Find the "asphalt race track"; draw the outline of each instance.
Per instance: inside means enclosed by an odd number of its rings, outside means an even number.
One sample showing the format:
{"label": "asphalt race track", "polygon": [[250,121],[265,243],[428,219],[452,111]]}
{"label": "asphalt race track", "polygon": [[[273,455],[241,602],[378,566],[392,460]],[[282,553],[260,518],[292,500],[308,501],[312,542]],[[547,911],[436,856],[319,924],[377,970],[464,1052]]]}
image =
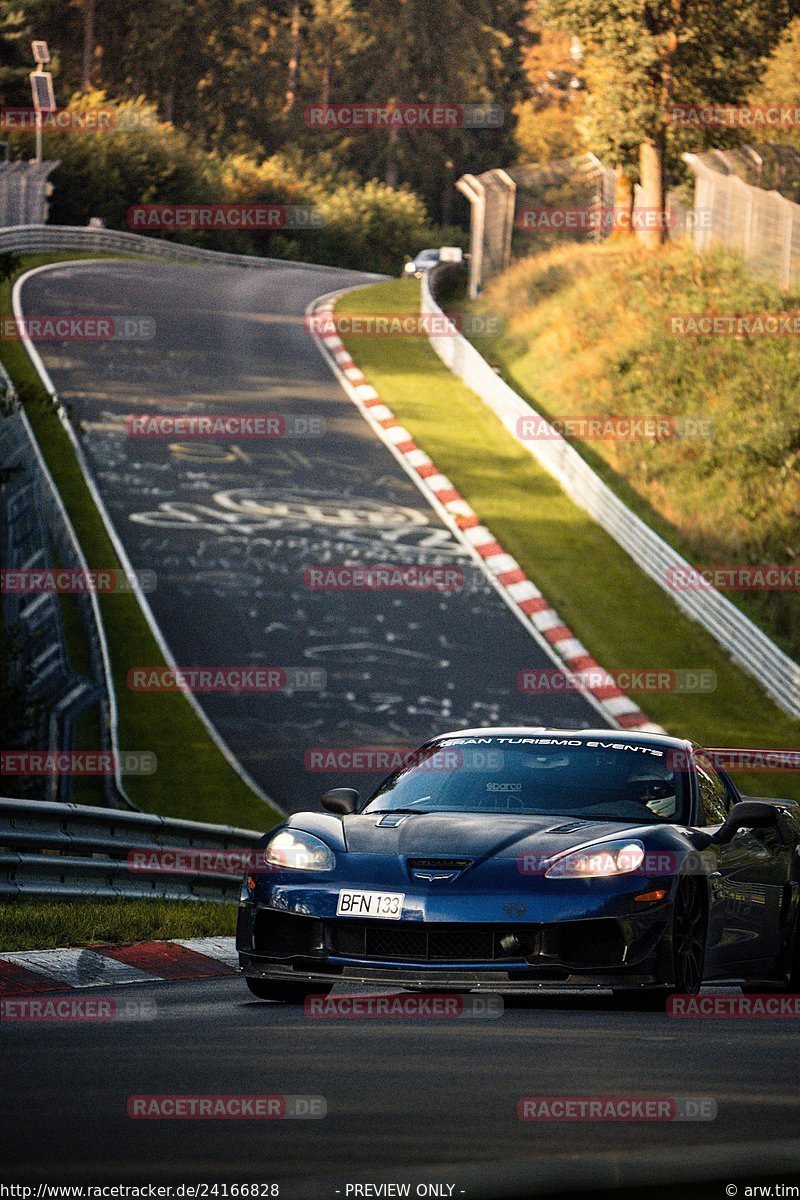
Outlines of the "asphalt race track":
{"label": "asphalt race track", "polygon": [[[405,1177],[430,1182],[460,1181],[468,1197],[488,1193],[472,1184],[465,1164],[478,1164],[477,1176],[496,1184],[511,1163],[534,1191],[555,1163],[565,1184],[590,1152],[593,1183],[639,1167],[651,1182],[659,1179],[658,1155],[670,1151],[672,1178],[679,1163],[691,1176],[694,1153],[704,1149],[724,1180],[745,1143],[760,1142],[760,1166],[778,1166],[780,1141],[798,1138],[799,1121],[797,1032],[787,1020],[674,1020],[662,1014],[623,1013],[602,997],[538,996],[526,1007],[489,1020],[313,1020],[297,1008],[257,1002],[237,978],[91,990],[124,1002],[149,1002],[152,1019],[69,1025],[17,1024],[3,1029],[2,1156],[0,1179],[122,1182],[281,1181],[281,1198],[331,1196],[348,1181]],[[713,1097],[719,1113],[712,1122],[658,1123],[522,1123],[515,1114],[520,1095],[568,1095]],[[127,1117],[128,1096],[188,1094],[283,1094],[324,1096],[328,1116],[314,1120],[137,1120]],[[800,1142],[795,1140],[795,1176],[800,1159]]]}
{"label": "asphalt race track", "polygon": [[[313,748],[415,746],[436,732],[481,724],[520,723],[581,727],[607,723],[581,696],[527,696],[516,688],[519,670],[554,665],[487,582],[343,393],[303,325],[306,304],[326,292],[370,279],[351,272],[281,266],[265,270],[110,261],[65,266],[38,274],[25,283],[22,298],[26,315],[91,315],[151,318],[156,334],[148,340],[41,342],[37,345],[56,387],[80,428],[93,474],[135,569],[155,571],[158,587],[148,598],[178,666],[276,666],[325,671],[326,689],[291,691],[198,695],[209,717],[251,775],[287,812],[308,807],[329,786],[348,783],[369,790],[385,772],[349,776],[307,770],[306,752]],[[324,436],[200,441],[128,437],[127,414],[178,412],[276,414],[324,420]],[[410,592],[310,591],[305,584],[306,567],[347,562],[460,567],[465,581],[460,590]]]}

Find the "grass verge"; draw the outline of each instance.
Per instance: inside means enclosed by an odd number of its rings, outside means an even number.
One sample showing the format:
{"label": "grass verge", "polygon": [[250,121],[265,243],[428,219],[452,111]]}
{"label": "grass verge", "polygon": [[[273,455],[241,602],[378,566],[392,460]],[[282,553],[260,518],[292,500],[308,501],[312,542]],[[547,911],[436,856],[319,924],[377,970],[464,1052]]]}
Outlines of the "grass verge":
{"label": "grass verge", "polygon": [[56,901],[27,898],[4,904],[0,950],[4,952],[58,948],[65,945],[78,946],[212,936],[234,936],[237,907],[234,903],[206,903],[195,901],[173,901],[158,899],[129,899]]}
{"label": "grass verge", "polygon": [[[628,239],[611,240],[599,246],[573,245],[519,261],[489,286],[476,307],[502,318],[503,334],[475,339],[476,346],[519,394],[550,419],[585,417],[658,417],[683,421],[686,436],[656,441],[635,440],[575,441],[575,448],[624,502],[688,560],[699,565],[793,565],[800,557],[800,346],[793,336],[681,336],[685,314],[735,314],[796,313],[800,307],[800,291],[782,292],[778,285],[757,278],[738,258],[720,253],[698,256],[690,246],[674,244],[655,256]],[[800,654],[800,607],[796,591],[728,591],[726,596],[796,659]]]}
{"label": "grass verge", "polygon": [[[608,670],[703,668],[716,672],[717,688],[710,694],[633,693],[649,716],[677,736],[690,736],[707,745],[738,747],[785,747],[799,744],[800,723],[783,714],[745,673],[732,663],[711,636],[687,618],[655,583],[634,567],[622,549],[575,504],[470,390],[446,369],[424,338],[373,338],[345,336],[346,347],[387,404],[520,564],[601,664]],[[336,311],[353,314],[417,311],[418,283],[403,280],[375,285],[344,296]],[[736,779],[744,791],[754,795],[784,795],[800,800],[800,776],[789,773],[741,773]],[[519,720],[524,723],[535,701],[520,693]],[[511,687],[528,663],[508,662]]]}
{"label": "grass verge", "polygon": [[[126,685],[129,668],[143,664],[163,664],[162,654],[134,595],[120,592],[98,597],[110,652],[119,713],[119,740],[121,749],[155,752],[159,766],[152,776],[127,776],[124,783],[131,799],[141,810],[168,816],[266,829],[278,820],[278,810],[260,800],[232,769],[183,693],[131,693]],[[0,343],[0,357],[18,389],[26,396],[26,413],[71,519],[90,569],[119,569],[119,564],[101,516],[94,504],[68,438],[20,341],[11,340]],[[43,263],[102,257],[94,253],[23,256],[17,274],[0,287],[0,313],[10,316],[13,278]]]}

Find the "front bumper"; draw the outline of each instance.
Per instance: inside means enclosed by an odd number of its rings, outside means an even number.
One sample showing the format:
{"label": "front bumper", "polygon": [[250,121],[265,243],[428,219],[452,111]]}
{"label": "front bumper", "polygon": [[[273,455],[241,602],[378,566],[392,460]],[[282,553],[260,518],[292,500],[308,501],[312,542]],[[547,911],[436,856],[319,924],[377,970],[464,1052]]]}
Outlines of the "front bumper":
{"label": "front bumper", "polygon": [[468,915],[442,912],[421,919],[389,921],[334,916],[328,904],[309,904],[307,892],[301,910],[246,899],[240,904],[236,944],[243,973],[252,978],[326,984],[342,981],[410,987],[455,986],[496,991],[558,986],[577,987],[639,986],[670,983],[669,941],[671,906],[668,900],[648,907],[647,911],[629,911],[631,904],[599,905],[577,920],[573,911],[562,920],[521,921],[512,916],[493,922],[469,920]]}

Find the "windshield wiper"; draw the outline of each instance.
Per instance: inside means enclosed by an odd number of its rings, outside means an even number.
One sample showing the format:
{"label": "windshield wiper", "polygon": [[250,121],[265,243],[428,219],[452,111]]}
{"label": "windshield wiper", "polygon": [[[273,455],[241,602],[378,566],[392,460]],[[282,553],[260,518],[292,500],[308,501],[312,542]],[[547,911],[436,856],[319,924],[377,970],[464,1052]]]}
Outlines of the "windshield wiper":
{"label": "windshield wiper", "polygon": [[437,810],[425,810],[418,808],[395,808],[386,810],[364,810],[363,815],[379,815],[406,814],[425,813],[429,814]]}

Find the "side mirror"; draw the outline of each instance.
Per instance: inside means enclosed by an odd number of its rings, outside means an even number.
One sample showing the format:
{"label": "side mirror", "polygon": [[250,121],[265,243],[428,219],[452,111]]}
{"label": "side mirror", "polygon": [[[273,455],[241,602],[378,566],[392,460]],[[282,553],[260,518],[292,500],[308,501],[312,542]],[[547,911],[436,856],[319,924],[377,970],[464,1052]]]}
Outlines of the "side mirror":
{"label": "side mirror", "polygon": [[345,787],[339,787],[328,790],[321,798],[322,806],[328,811],[341,815],[348,815],[355,812],[360,793],[354,789]]}
{"label": "side mirror", "polygon": [[754,800],[742,800],[734,805],[724,823],[713,837],[713,841],[719,844],[724,844],[730,841],[738,830],[744,828],[765,828],[776,823],[780,814],[776,806],[766,801]]}

